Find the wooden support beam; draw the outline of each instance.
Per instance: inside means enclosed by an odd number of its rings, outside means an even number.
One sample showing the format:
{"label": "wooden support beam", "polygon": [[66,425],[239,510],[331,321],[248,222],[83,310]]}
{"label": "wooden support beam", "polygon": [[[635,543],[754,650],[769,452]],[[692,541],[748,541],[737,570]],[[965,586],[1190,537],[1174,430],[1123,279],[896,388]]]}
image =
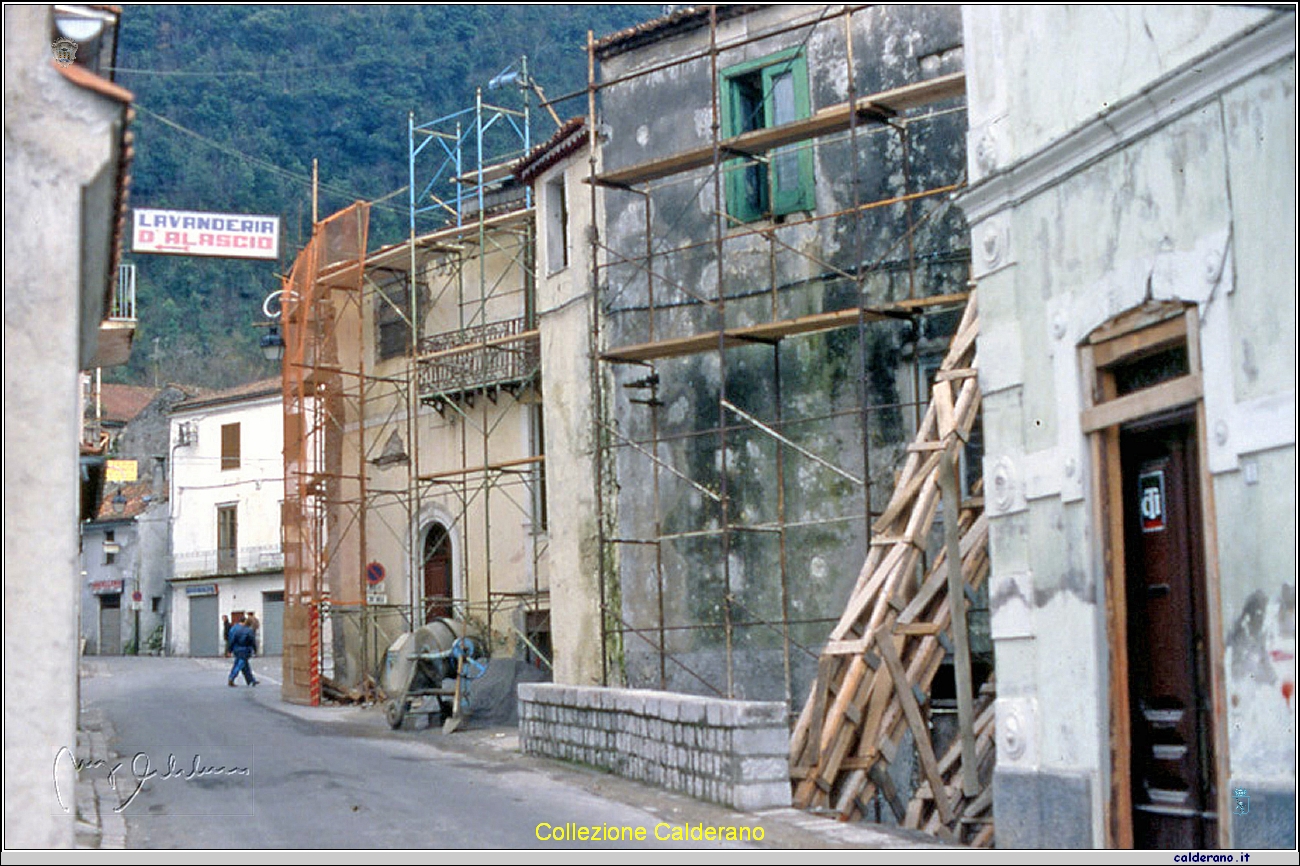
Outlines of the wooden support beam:
{"label": "wooden support beam", "polygon": [[963,578],[959,532],[960,519],[958,469],[949,452],[944,452],[939,470],[945,507],[945,550],[947,558],[948,590],[951,635],[954,646],[954,664],[962,756],[962,790],[967,797],[975,796],[979,788],[976,766],[971,661],[967,627],[965,590],[966,584]]}
{"label": "wooden support beam", "polygon": [[931,744],[929,732],[914,696],[905,670],[899,657],[892,638],[886,636],[875,642],[894,681],[895,691],[907,722],[912,731],[922,769],[934,792],[936,804],[942,821],[946,824],[953,820],[952,806],[943,791],[942,779]]}
{"label": "wooden support beam", "polygon": [[[777,126],[754,130],[721,141],[718,146],[724,151],[733,154],[759,155],[775,149],[819,137],[847,131],[855,121],[852,115],[857,114],[857,121],[878,121],[888,116],[943,100],[959,97],[965,94],[965,73],[954,73],[862,97],[853,104],[845,102],[820,110],[810,117]],[[662,179],[683,172],[712,167],[714,159],[713,145],[705,145],[671,155],[605,171],[593,180],[597,184],[626,187]]]}

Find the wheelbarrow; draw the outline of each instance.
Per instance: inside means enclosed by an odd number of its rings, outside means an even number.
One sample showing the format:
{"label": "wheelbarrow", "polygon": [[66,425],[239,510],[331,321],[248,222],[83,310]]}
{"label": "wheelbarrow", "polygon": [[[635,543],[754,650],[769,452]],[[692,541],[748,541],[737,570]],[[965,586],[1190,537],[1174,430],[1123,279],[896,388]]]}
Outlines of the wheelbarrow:
{"label": "wheelbarrow", "polygon": [[468,713],[470,684],[487,671],[486,643],[466,635],[465,623],[450,619],[438,619],[411,632],[402,634],[386,653],[383,687],[389,697],[385,706],[386,720],[392,729],[399,730],[407,716],[439,714],[445,734],[454,731]]}

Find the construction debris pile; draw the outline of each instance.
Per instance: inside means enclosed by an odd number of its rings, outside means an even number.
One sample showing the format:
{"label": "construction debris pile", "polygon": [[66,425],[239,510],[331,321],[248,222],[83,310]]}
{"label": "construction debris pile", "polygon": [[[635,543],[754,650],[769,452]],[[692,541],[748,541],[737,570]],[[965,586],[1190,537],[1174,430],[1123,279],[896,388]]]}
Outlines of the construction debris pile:
{"label": "construction debris pile", "polygon": [[[973,683],[965,604],[952,605],[953,598],[969,598],[988,576],[988,528],[978,487],[963,501],[955,467],[979,415],[980,400],[975,357],[978,323],[974,292],[934,381],[930,404],[885,511],[875,523],[869,553],[845,611],[820,656],[817,679],[792,735],[791,764],[796,808],[832,811],[843,821],[864,815],[876,794],[880,794],[901,826],[926,832],[950,842],[979,847],[993,844],[991,775],[995,756],[992,680],[977,689]],[[950,652],[956,681],[959,734],[944,754],[938,756],[926,713],[934,677]],[[890,767],[908,756],[900,753],[909,731],[923,780],[906,806],[899,794]],[[944,545],[925,569],[925,545],[941,501],[944,507]]]}

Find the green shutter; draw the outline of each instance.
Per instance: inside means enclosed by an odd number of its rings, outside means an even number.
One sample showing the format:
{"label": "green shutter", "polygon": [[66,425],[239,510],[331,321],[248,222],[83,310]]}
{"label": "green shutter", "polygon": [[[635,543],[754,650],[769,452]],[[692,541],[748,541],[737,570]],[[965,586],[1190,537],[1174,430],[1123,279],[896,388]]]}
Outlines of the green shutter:
{"label": "green shutter", "polygon": [[[774,215],[814,209],[814,194],[812,153],[809,142],[800,142],[772,152],[769,156],[770,160],[769,175],[771,210]],[[801,54],[788,62],[768,67],[764,71],[764,91],[773,95],[767,102],[771,126],[806,118],[810,115],[810,102],[808,90],[806,62]],[[781,78],[785,78],[790,98],[776,99]]]}
{"label": "green shutter", "polygon": [[[806,61],[801,50],[796,48],[727,68],[721,74],[721,131],[724,138],[734,137],[749,129],[770,127],[811,116]],[[768,216],[813,209],[815,205],[812,152],[806,144],[795,144],[771,153],[765,163],[742,159],[730,159],[722,164],[727,213],[736,220],[750,222]],[[746,93],[756,84],[761,87],[762,97],[758,115],[750,119]],[[764,187],[756,193],[752,188],[755,181]]]}

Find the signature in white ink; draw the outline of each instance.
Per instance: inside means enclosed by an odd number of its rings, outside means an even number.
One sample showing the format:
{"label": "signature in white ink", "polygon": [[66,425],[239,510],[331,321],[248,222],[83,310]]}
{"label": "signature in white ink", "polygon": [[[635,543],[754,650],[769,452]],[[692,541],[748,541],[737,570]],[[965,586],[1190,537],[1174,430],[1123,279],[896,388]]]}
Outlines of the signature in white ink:
{"label": "signature in white ink", "polygon": [[[188,766],[182,766],[174,753],[169,753],[165,767],[154,767],[151,757],[145,752],[135,753],[128,766],[119,760],[109,768],[109,762],[101,759],[93,760],[78,758],[66,747],[61,747],[55,755],[53,771],[56,799],[66,814],[72,809],[65,801],[59,786],[60,761],[69,764],[77,777],[87,771],[107,769],[107,780],[112,791],[117,794],[118,804],[113,811],[122,812],[134,802],[143,790],[146,782],[154,780],[189,780],[212,776],[240,776],[251,777],[251,770],[247,767],[205,764],[197,752]],[[121,772],[127,767],[127,773]]]}

